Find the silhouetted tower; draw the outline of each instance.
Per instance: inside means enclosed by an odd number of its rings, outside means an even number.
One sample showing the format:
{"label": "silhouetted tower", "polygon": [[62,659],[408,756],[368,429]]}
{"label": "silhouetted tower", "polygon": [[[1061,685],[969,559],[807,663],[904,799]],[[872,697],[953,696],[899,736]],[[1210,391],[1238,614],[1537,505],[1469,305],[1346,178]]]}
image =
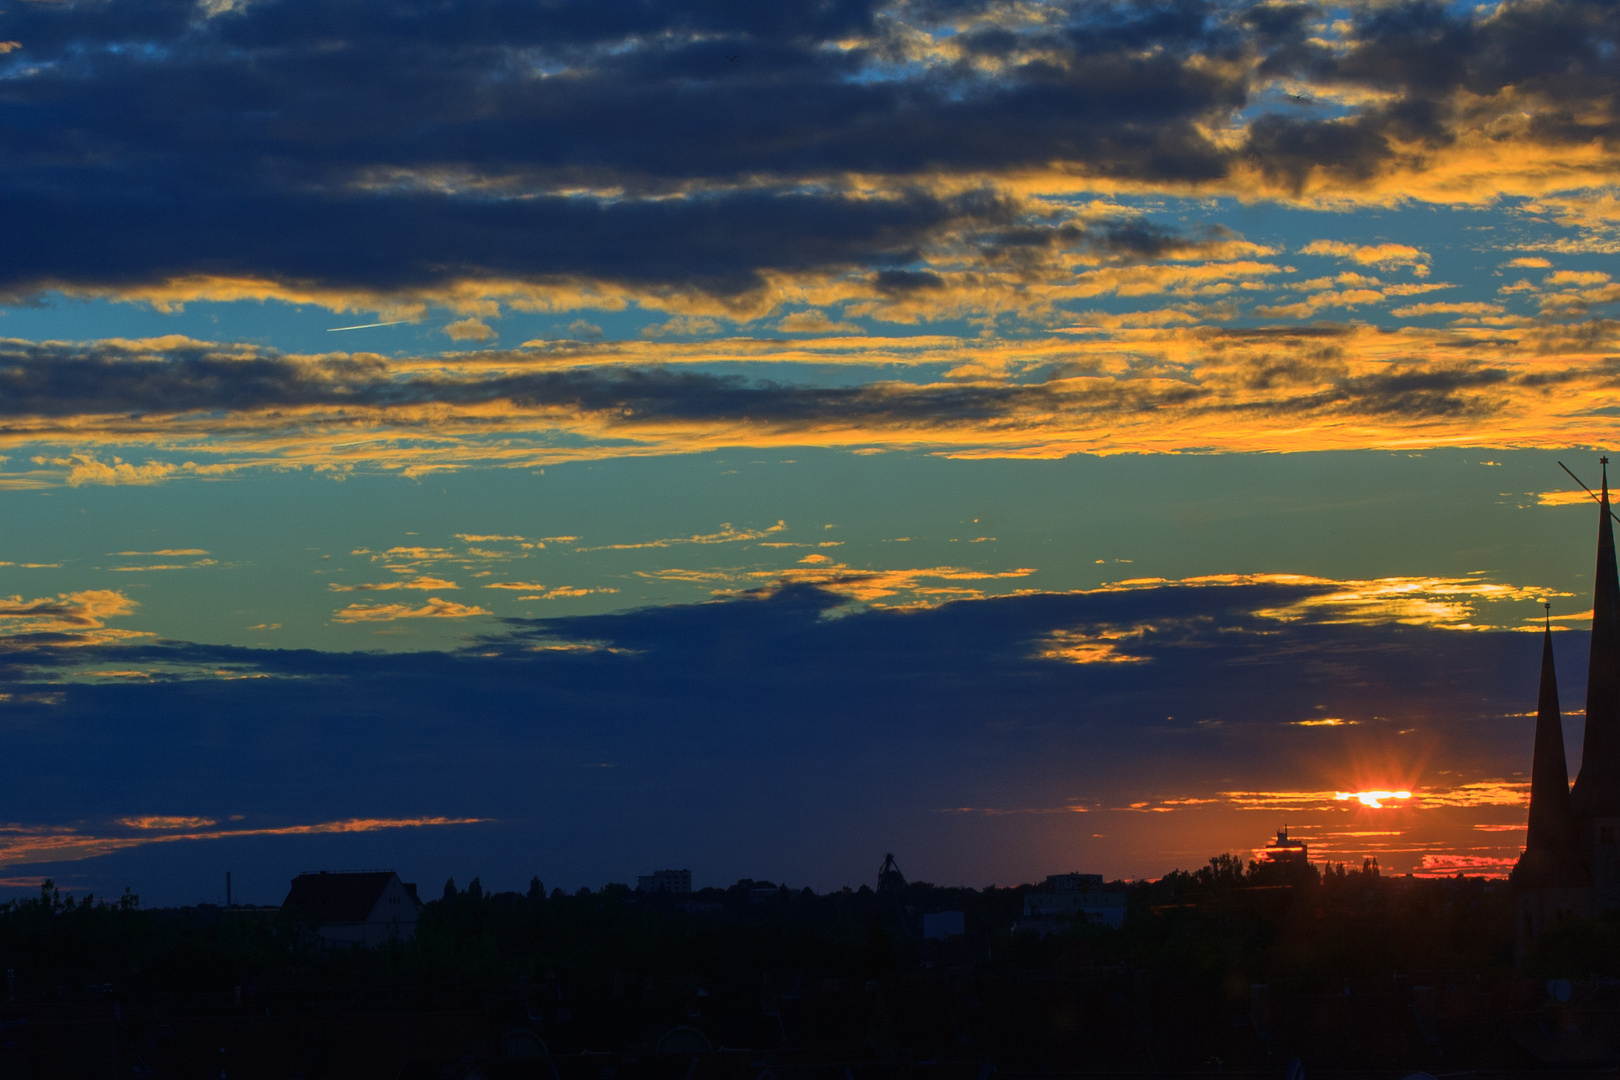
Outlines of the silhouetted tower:
{"label": "silhouetted tower", "polygon": [[1522,957],[1531,939],[1539,935],[1558,917],[1570,914],[1590,915],[1592,910],[1592,879],[1585,860],[1569,787],[1549,616],[1545,622],[1526,847],[1511,875],[1519,916],[1517,932],[1518,952]]}
{"label": "silhouetted tower", "polygon": [[902,937],[912,937],[909,922],[906,916],[901,894],[906,882],[896,863],[892,853],[887,853],[878,875],[879,909],[885,919],[892,922],[894,931]]}
{"label": "silhouetted tower", "polygon": [[887,853],[878,875],[878,888],[879,892],[898,889],[904,886],[906,882],[896,863],[892,853]]}
{"label": "silhouetted tower", "polygon": [[1603,469],[1597,563],[1593,591],[1593,613],[1586,705],[1586,719],[1581,768],[1572,793],[1572,804],[1595,887],[1598,910],[1620,908],[1620,586],[1606,473],[1607,457],[1602,458]]}

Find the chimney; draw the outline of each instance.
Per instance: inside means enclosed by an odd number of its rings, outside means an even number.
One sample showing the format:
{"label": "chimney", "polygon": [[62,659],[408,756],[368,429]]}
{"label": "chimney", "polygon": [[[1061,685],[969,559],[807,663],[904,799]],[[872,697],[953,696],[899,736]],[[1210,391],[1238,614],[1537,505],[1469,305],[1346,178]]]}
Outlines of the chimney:
{"label": "chimney", "polygon": [[225,877],[225,887],[226,909],[232,908],[232,887],[231,872],[227,871]]}

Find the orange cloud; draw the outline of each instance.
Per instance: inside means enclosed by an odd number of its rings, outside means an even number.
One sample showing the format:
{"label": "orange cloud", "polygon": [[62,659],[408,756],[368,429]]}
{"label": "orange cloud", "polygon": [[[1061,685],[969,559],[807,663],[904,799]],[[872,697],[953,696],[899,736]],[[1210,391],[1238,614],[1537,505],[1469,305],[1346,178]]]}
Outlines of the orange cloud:
{"label": "orange cloud", "polygon": [[[0,866],[37,862],[76,861],[155,843],[275,836],[360,833],[390,829],[475,824],[493,819],[439,816],[407,818],[353,818],[303,825],[255,828],[203,829],[215,823],[209,819],[145,818],[119,819],[128,827],[142,830],[139,834],[85,833],[71,827],[0,825]],[[169,825],[139,824],[143,822],[193,822],[198,824],[185,832],[163,832]]]}
{"label": "orange cloud", "polygon": [[1370,625],[1394,623],[1460,630],[1509,629],[1513,626],[1476,623],[1483,603],[1538,601],[1549,596],[1567,596],[1573,594],[1532,586],[1519,586],[1489,582],[1477,576],[1457,578],[1429,577],[1397,577],[1363,580],[1346,580],[1282,573],[1203,575],[1181,579],[1147,578],[1125,579],[1089,591],[1102,592],[1171,587],[1226,587],[1246,585],[1278,585],[1307,587],[1312,591],[1287,605],[1255,609],[1254,615],[1286,622],[1307,620],[1331,624],[1354,623]]}
{"label": "orange cloud", "polygon": [[[1250,327],[1203,326],[1085,327],[1014,342],[930,336],[806,341],[632,342],[387,361],[386,379],[445,378],[459,396],[486,378],[520,379],[565,370],[601,383],[607,405],[589,410],[572,401],[491,400],[394,405],[292,406],[164,416],[126,412],[71,418],[16,416],[0,427],[0,449],[74,441],[71,452],[32,455],[32,468],[0,473],[0,486],[203,479],[253,468],[399,472],[474,467],[534,468],[565,461],[708,451],[729,447],[825,446],[861,452],[910,447],[958,457],[1059,457],[1077,453],[1208,451],[1243,452],[1448,446],[1555,447],[1604,444],[1613,433],[1606,410],[1620,407],[1620,386],[1608,371],[1620,342],[1620,325],[1594,321],[1571,326],[1548,324],[1441,329],[1350,325]],[[640,399],[639,381],[614,382],[621,368],[721,364],[859,364],[875,372],[934,364],[945,376],[838,388],[760,387],[730,409],[718,405],[724,387],[701,385],[696,410],[684,400]],[[346,378],[381,379],[383,360],[345,368],[332,357],[299,359],[313,381]],[[187,461],[128,461],[92,447],[139,446]],[[161,363],[166,344],[130,346],[143,363]],[[653,544],[697,542],[691,538],[666,538]],[[431,429],[432,440],[406,437]]]}
{"label": "orange cloud", "polygon": [[464,605],[432,597],[421,607],[412,607],[407,604],[368,605],[353,604],[334,613],[333,620],[342,623],[389,621],[416,618],[463,618],[492,614],[489,610],[475,605]]}
{"label": "orange cloud", "polygon": [[108,628],[105,620],[133,613],[137,603],[121,592],[113,590],[84,590],[77,592],[60,594],[55,598],[24,600],[19,596],[0,598],[0,646],[7,639],[27,639],[34,643],[42,638],[51,644],[70,646],[98,645],[149,635],[145,632]]}
{"label": "orange cloud", "polygon": [[131,828],[144,830],[151,829],[169,830],[176,829],[196,829],[216,825],[217,821],[212,818],[153,815],[119,818],[118,822]]}
{"label": "orange cloud", "polygon": [[685,537],[668,538],[632,543],[624,543],[576,548],[580,552],[630,550],[663,548],[687,544],[704,545],[758,540],[786,530],[785,522],[779,520],[775,525],[762,529],[737,529],[729,523],[723,523],[718,532],[707,534],[697,534]]}
{"label": "orange cloud", "polygon": [[1372,266],[1387,270],[1406,267],[1419,276],[1427,276],[1432,258],[1426,251],[1409,245],[1390,243],[1371,245],[1359,245],[1333,240],[1316,240],[1299,249],[1302,254],[1329,256],[1349,260],[1361,265]]}
{"label": "orange cloud", "polygon": [[343,585],[335,582],[328,582],[328,590],[337,592],[360,591],[382,591],[404,589],[427,591],[443,589],[459,589],[455,582],[433,577],[420,576],[407,581],[398,581],[370,584]]}
{"label": "orange cloud", "polygon": [[1038,642],[1034,656],[1040,658],[1079,664],[1112,663],[1145,663],[1148,658],[1131,655],[1121,650],[1120,642],[1140,638],[1154,630],[1151,624],[1133,627],[1102,627],[1091,631],[1063,630],[1054,631]]}

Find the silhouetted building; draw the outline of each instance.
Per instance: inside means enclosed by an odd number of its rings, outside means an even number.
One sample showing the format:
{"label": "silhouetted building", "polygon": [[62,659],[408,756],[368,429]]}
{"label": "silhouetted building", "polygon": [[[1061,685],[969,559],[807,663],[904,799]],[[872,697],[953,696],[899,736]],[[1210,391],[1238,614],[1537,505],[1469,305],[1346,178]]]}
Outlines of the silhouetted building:
{"label": "silhouetted building", "polygon": [[304,873],[295,878],[281,910],[314,924],[319,941],[326,946],[355,945],[372,946],[413,937],[421,907],[414,884],[403,883],[394,871],[334,872]]}
{"label": "silhouetted building", "polygon": [[688,894],[692,891],[691,887],[692,879],[691,870],[660,870],[648,875],[638,875],[638,888],[644,893],[659,892],[667,892],[675,894]]}
{"label": "silhouetted building", "polygon": [[1126,907],[1126,894],[1121,891],[1104,891],[1102,875],[1071,873],[1049,876],[1045,879],[1046,891],[1024,894],[1024,916],[1015,923],[1015,929],[1046,930],[1048,923],[1059,927],[1073,922],[1076,918],[1117,928],[1123,924]]}
{"label": "silhouetted building", "polygon": [[1305,866],[1309,865],[1308,846],[1304,841],[1289,838],[1286,825],[1278,830],[1275,840],[1267,845],[1262,854],[1263,859],[1268,863],[1288,865]]}
{"label": "silhouetted building", "polygon": [[1620,575],[1617,571],[1612,511],[1604,456],[1599,509],[1599,525],[1581,769],[1571,790],[1569,786],[1550,627],[1545,626],[1526,844],[1511,876],[1517,915],[1517,946],[1521,957],[1530,942],[1562,917],[1620,909]]}
{"label": "silhouetted building", "polygon": [[1100,889],[1104,883],[1103,875],[1073,872],[1065,874],[1048,875],[1045,880],[1046,892],[1085,892]]}
{"label": "silhouetted building", "polygon": [[1582,762],[1571,796],[1573,812],[1595,889],[1594,900],[1599,911],[1620,908],[1620,593],[1605,459],[1601,498],[1597,562],[1593,593],[1593,611]]}
{"label": "silhouetted building", "polygon": [[901,896],[906,885],[906,881],[892,853],[887,853],[878,873],[878,886],[879,908],[883,913],[891,931],[902,937],[911,937],[914,933]]}
{"label": "silhouetted building", "polygon": [[1526,847],[1512,873],[1518,922],[1517,931],[1518,952],[1522,956],[1531,940],[1541,934],[1561,916],[1592,914],[1594,903],[1592,880],[1582,849],[1581,836],[1573,810],[1567,770],[1549,618],[1545,626]]}

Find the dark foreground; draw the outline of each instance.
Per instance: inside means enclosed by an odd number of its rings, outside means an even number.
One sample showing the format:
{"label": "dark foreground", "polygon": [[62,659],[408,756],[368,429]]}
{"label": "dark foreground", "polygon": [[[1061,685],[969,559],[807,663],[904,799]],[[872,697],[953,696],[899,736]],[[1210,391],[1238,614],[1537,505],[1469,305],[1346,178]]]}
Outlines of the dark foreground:
{"label": "dark foreground", "polygon": [[[0,909],[0,965],[15,972],[13,999],[0,1005],[0,1078],[440,1078],[833,1078],[1227,1074],[1283,1078],[1296,1059],[1305,1076],[1507,1075],[1547,1071],[1615,1074],[1620,1057],[1619,923],[1570,924],[1516,964],[1507,885],[1475,879],[1431,881],[1243,866],[1223,858],[1198,872],[1130,886],[1125,926],[1076,925],[1048,935],[1014,930],[1027,889],[956,890],[914,883],[895,891],[812,894],[750,882],[677,899],[618,888],[546,899],[463,890],[427,905],[414,941],[373,950],[321,951],[308,928],[272,910],[201,908],[147,911],[134,903],[69,903],[52,893]],[[963,911],[967,934],[939,942],[918,935],[924,912]]]}

